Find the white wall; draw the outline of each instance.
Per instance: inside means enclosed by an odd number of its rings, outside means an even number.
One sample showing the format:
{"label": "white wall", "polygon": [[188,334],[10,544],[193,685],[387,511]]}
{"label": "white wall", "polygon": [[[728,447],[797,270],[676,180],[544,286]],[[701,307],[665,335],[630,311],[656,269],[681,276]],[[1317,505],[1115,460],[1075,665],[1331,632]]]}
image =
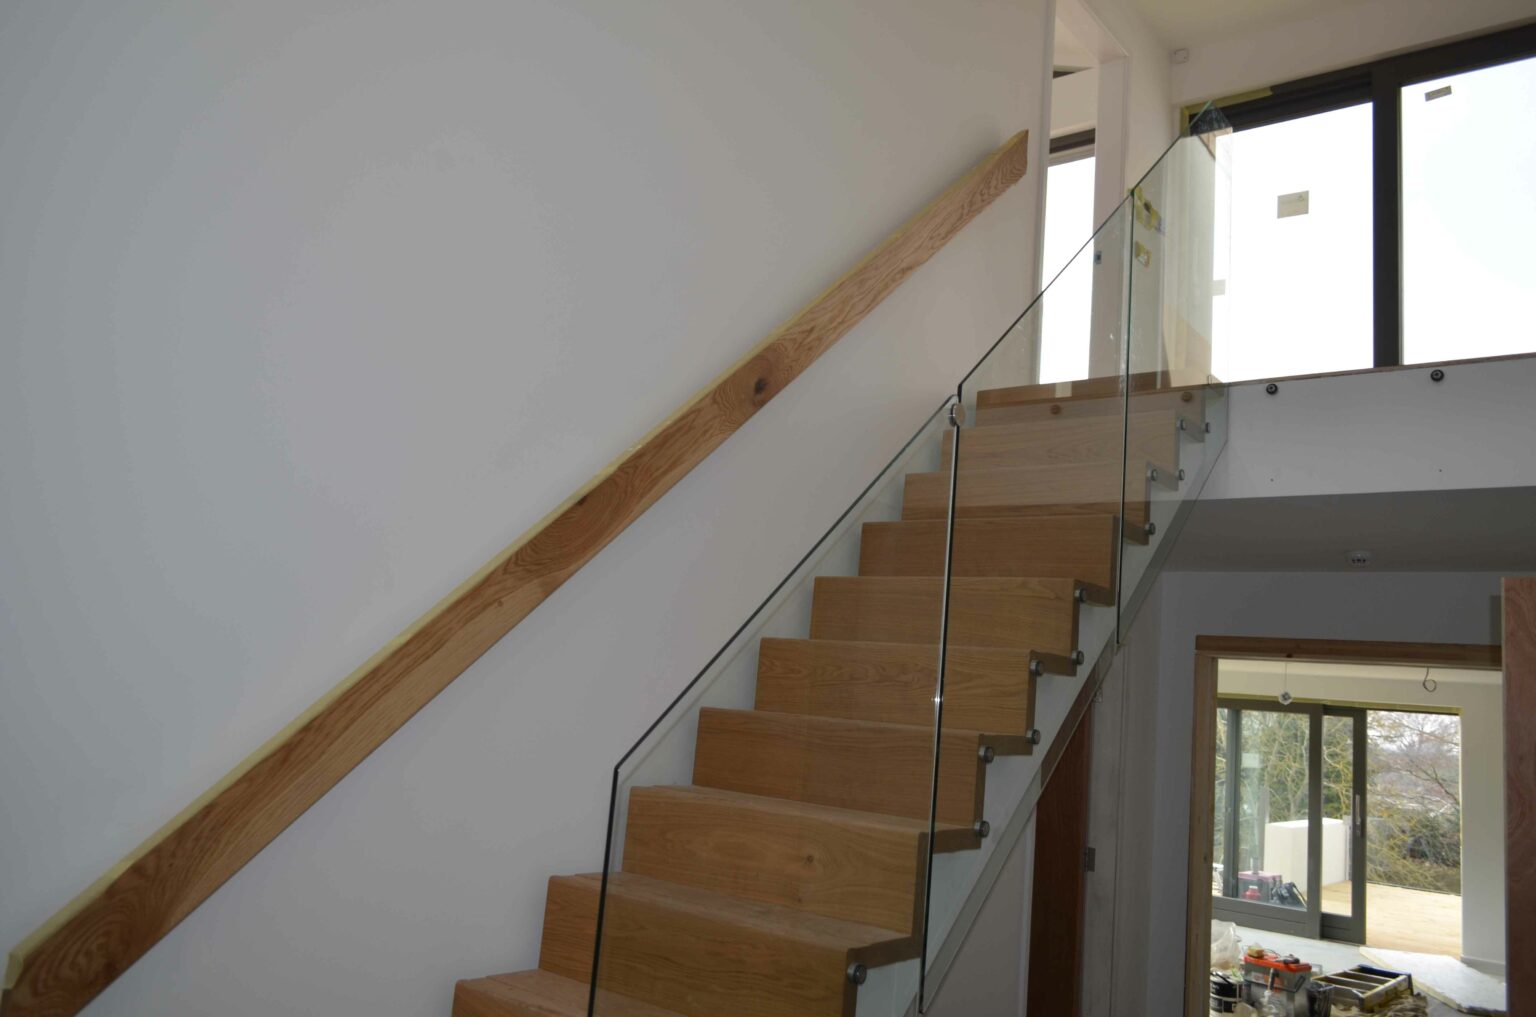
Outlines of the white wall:
{"label": "white wall", "polygon": [[1515,487],[1536,485],[1536,415],[1531,412],[1530,394],[1536,387],[1536,356],[1522,358],[1447,366],[1443,382],[1431,381],[1429,367],[1278,382],[1278,393],[1268,396],[1263,381],[1230,386],[1229,440],[1201,496],[1203,500]]}
{"label": "white wall", "polygon": [[[1150,921],[1145,934],[1150,971],[1182,971],[1190,792],[1190,755],[1195,637],[1199,634],[1424,642],[1500,643],[1498,600],[1500,575],[1480,573],[1165,573],[1158,581],[1162,616],[1155,702],[1143,715],[1156,732],[1153,758],[1151,822],[1147,837],[1156,878],[1150,882]],[[1179,977],[1149,979],[1146,1013],[1176,1013],[1183,995]]]}
{"label": "white wall", "polygon": [[1337,5],[1314,16],[1189,47],[1189,60],[1171,67],[1171,98],[1178,106],[1225,97],[1319,73],[1366,63],[1386,56],[1489,31],[1531,19],[1533,13],[1528,0],[1460,0],[1454,4],[1438,0],[1367,0]]}
{"label": "white wall", "polygon": [[983,1013],[989,1017],[1022,1017],[1026,1012],[1032,906],[1035,825],[1032,818],[1005,860],[990,893],[976,917],[928,1009],[928,1017],[969,1017]]}
{"label": "white wall", "polygon": [[1051,97],[1051,133],[1053,137],[1093,129],[1096,125],[1098,98],[1098,68],[1091,67],[1072,74],[1053,79]]}
{"label": "white wall", "polygon": [[1125,0],[1084,0],[1126,55],[1099,66],[1096,154],[1099,161],[1095,221],[1103,221],[1137,181],[1149,170],[1177,135],[1176,115],[1170,87],[1168,46]]}
{"label": "white wall", "polygon": [[[1302,663],[1285,668],[1265,663],[1237,662],[1220,668],[1219,689],[1222,694],[1278,695],[1283,683],[1298,699],[1353,704],[1375,704],[1457,711],[1460,715],[1462,835],[1462,954],[1469,959],[1497,966],[1505,963],[1504,820],[1504,738],[1502,685],[1499,672],[1437,673],[1437,686],[1432,693],[1422,686],[1422,668],[1414,678],[1396,678],[1381,674],[1342,674],[1327,668],[1316,674]],[[1299,871],[1270,868],[1267,841],[1265,868],[1271,871]],[[1325,844],[1325,872],[1329,855]]]}
{"label": "white wall", "polygon": [[610,765],[898,446],[1030,296],[1051,16],[1043,0],[862,3],[536,2],[187,4],[35,1],[0,13],[0,302],[10,323],[0,358],[0,462],[6,523],[0,547],[0,942],[14,943],[1011,133],[1031,127],[1037,152],[1029,175],[861,326],[132,969],[90,1009],[94,1014],[443,1013],[454,979],[534,964],[546,876],[600,865]]}

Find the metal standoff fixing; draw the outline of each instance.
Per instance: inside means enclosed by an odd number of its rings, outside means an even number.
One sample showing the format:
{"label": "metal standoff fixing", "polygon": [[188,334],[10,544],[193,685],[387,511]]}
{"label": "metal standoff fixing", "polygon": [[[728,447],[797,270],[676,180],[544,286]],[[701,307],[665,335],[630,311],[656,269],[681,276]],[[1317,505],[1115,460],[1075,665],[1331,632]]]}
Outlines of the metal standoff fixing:
{"label": "metal standoff fixing", "polygon": [[1204,425],[1204,431],[1207,435],[1211,433],[1211,424],[1207,421]]}
{"label": "metal standoff fixing", "polygon": [[1148,522],[1145,526],[1144,533],[1145,531],[1146,536],[1150,537],[1156,534],[1157,530],[1155,522]]}
{"label": "metal standoff fixing", "polygon": [[855,962],[849,965],[846,972],[848,981],[856,985],[863,985],[867,979],[867,969],[864,964]]}
{"label": "metal standoff fixing", "polygon": [[990,833],[990,823],[985,820],[980,820],[974,824],[973,829],[976,835],[980,839],[986,839]]}
{"label": "metal standoff fixing", "polygon": [[1043,676],[1044,672],[1043,662],[1037,659],[1030,661],[1029,668],[1030,675],[1037,677]]}
{"label": "metal standoff fixing", "polygon": [[955,427],[962,427],[965,421],[966,413],[964,405],[958,401],[951,404],[949,410],[949,420],[951,425]]}
{"label": "metal standoff fixing", "polygon": [[1080,586],[1075,588],[1073,594],[1074,600],[1080,603],[1086,602],[1086,589]]}
{"label": "metal standoff fixing", "polygon": [[1437,383],[1443,381],[1445,377],[1445,370],[1437,368],[1430,372],[1431,381]]}
{"label": "metal standoff fixing", "polygon": [[1265,393],[1272,396],[1278,394],[1279,387],[1276,383],[1272,382],[1265,385]]}
{"label": "metal standoff fixing", "polygon": [[1041,740],[1041,731],[1037,728],[1031,728],[1027,733],[1025,737],[1029,744],[1034,745],[1040,744]]}
{"label": "metal standoff fixing", "polygon": [[1186,431],[1188,427],[1188,419],[1180,416],[1177,421],[1177,430],[1181,431]]}
{"label": "metal standoff fixing", "polygon": [[1071,657],[1073,663],[1077,665],[1081,665],[1085,662],[1086,656],[1084,651],[1080,649],[1074,651]]}
{"label": "metal standoff fixing", "polygon": [[988,764],[993,762],[996,754],[993,746],[987,745],[981,745],[978,750],[978,756],[983,763]]}
{"label": "metal standoff fixing", "polygon": [[1147,471],[1147,476],[1150,481],[1155,482],[1159,479],[1159,470],[1155,467],[1149,467]]}
{"label": "metal standoff fixing", "polygon": [[1179,468],[1177,475],[1177,479],[1182,482],[1186,480],[1186,472],[1184,468]]}

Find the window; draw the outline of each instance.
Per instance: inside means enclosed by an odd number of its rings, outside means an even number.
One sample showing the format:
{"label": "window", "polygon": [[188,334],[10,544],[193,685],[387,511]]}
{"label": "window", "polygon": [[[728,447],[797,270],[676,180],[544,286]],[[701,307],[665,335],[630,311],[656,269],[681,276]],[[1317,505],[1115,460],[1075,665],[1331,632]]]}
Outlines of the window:
{"label": "window", "polygon": [[1233,170],[1230,274],[1215,318],[1226,363],[1212,365],[1217,377],[1233,380],[1536,352],[1536,316],[1523,310],[1536,295],[1536,146],[1529,124],[1536,99],[1536,24],[1276,86],[1261,98],[1219,104],[1235,130],[1226,140]]}
{"label": "window", "polygon": [[1083,378],[1089,376],[1089,345],[1092,292],[1091,258],[1075,257],[1094,229],[1093,215],[1095,163],[1091,133],[1052,141],[1052,162],[1047,172],[1045,218],[1042,263],[1044,281],[1051,286],[1041,312],[1039,381],[1043,383]]}
{"label": "window", "polygon": [[1372,250],[1371,105],[1360,104],[1221,136],[1217,143],[1231,168],[1231,253],[1215,322],[1213,374],[1225,381],[1364,368],[1372,366]]}
{"label": "window", "polygon": [[1536,349],[1536,319],[1531,309],[1536,290],[1536,136],[1529,128],[1536,113],[1536,57],[1402,87],[1402,209],[1403,361],[1408,364],[1525,352]]}

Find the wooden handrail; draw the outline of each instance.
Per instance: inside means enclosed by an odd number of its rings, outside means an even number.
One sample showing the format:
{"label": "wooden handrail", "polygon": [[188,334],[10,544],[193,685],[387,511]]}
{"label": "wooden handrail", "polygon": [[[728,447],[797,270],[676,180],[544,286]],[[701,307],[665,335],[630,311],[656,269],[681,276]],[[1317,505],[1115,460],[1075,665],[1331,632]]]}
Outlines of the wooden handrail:
{"label": "wooden handrail", "polygon": [[0,1000],[0,1017],[67,1017],[78,1012],[402,725],[678,482],[1025,173],[1028,134],[1022,131],[985,159],[875,249],[871,254],[365,663],[17,946],[8,959]]}

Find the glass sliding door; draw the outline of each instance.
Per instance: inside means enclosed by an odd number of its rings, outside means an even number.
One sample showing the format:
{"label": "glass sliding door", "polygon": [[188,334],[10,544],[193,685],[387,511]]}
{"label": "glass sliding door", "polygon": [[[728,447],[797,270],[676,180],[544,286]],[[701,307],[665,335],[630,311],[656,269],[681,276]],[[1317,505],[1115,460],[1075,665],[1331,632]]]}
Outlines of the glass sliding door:
{"label": "glass sliding door", "polygon": [[1220,700],[1222,729],[1218,742],[1218,786],[1222,797],[1215,802],[1222,829],[1213,875],[1213,916],[1243,925],[1305,936],[1317,936],[1319,921],[1320,859],[1319,826],[1310,820],[1318,814],[1320,729],[1321,707]]}
{"label": "glass sliding door", "polygon": [[1322,720],[1321,885],[1321,934],[1323,938],[1356,943],[1365,943],[1366,871],[1366,714],[1364,709],[1324,706]]}
{"label": "glass sliding door", "polygon": [[1218,703],[1214,799],[1217,819],[1213,847],[1213,916],[1245,926],[1307,937],[1364,943],[1366,896],[1366,713],[1362,709],[1222,698]]}

